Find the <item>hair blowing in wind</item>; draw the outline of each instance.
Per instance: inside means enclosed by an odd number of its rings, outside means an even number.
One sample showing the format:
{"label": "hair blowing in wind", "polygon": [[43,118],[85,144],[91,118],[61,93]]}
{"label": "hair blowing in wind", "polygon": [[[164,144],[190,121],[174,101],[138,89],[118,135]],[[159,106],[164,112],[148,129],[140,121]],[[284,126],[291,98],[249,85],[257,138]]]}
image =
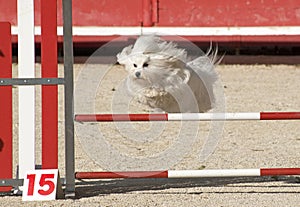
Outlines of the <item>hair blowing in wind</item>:
{"label": "hair blowing in wind", "polygon": [[135,44],[125,47],[117,56],[118,63],[124,66],[128,72],[128,76],[126,80],[126,87],[129,94],[137,99],[138,102],[147,105],[155,111],[176,112],[205,112],[213,108],[215,103],[215,98],[213,90],[213,86],[218,78],[214,68],[217,63],[217,49],[215,52],[210,48],[207,53],[193,59],[189,57],[186,50],[177,46],[174,42],[168,42],[161,39],[160,37],[151,35],[152,36],[141,36],[136,40]]}

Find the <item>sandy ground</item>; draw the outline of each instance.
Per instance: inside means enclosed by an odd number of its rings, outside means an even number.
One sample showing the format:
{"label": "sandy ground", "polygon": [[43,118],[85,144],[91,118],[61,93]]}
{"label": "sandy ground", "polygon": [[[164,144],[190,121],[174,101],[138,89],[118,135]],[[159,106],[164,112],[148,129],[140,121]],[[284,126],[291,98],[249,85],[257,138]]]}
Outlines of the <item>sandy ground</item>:
{"label": "sandy ground", "polygon": [[[299,121],[237,121],[224,123],[220,129],[211,128],[210,123],[199,123],[186,126],[180,123],[168,123],[156,125],[135,123],[130,126],[134,133],[130,134],[124,125],[116,125],[112,123],[94,124],[92,129],[101,134],[108,145],[90,142],[84,137],[80,137],[84,124],[76,123],[76,171],[94,171],[113,168],[117,170],[122,169],[127,165],[138,169],[166,166],[170,169],[204,169],[247,168],[280,167],[299,167],[300,136]],[[241,178],[195,179],[105,180],[84,180],[76,182],[76,190],[77,200],[61,200],[45,202],[22,202],[21,196],[0,196],[0,206],[169,206],[298,206],[300,202],[300,189],[299,176],[281,176],[276,178],[266,177]],[[283,65],[221,65],[216,68],[220,76],[220,84],[224,91],[226,112],[292,111],[299,111],[300,105],[300,98],[299,87],[300,67]],[[88,99],[84,100],[85,91],[76,90],[80,101],[75,97],[75,113],[92,112],[105,112],[118,111],[122,104],[114,99],[120,88],[119,84],[126,75],[119,67],[115,67],[107,72],[96,89],[91,87],[88,82],[80,71],[86,70],[86,66],[80,65],[75,65],[75,75],[86,82],[86,87],[96,94],[88,94],[93,100]],[[214,129],[217,133],[215,152],[203,161],[198,158],[203,148],[207,148],[205,139]],[[64,178],[64,155],[63,118],[60,113],[59,167],[60,173]],[[37,132],[36,162],[40,164],[40,117],[37,116]],[[129,159],[123,159],[114,154],[109,158],[103,159],[107,152],[102,148],[106,146],[112,146],[122,155]],[[171,148],[170,154],[174,156],[174,160],[167,160],[167,164],[162,164],[159,153],[167,152]],[[15,154],[14,167],[17,162],[17,113],[15,119],[14,130]],[[133,112],[147,112],[147,110],[131,102],[128,111]],[[186,127],[196,127],[196,134],[191,135],[187,132],[178,140],[179,132],[184,131]],[[60,112],[63,112],[63,90],[60,86]],[[172,142],[185,146],[179,149],[182,153],[176,154],[178,144],[173,148]],[[96,104],[89,108],[89,104],[81,106],[82,99],[87,103],[92,102]],[[108,66],[89,66],[91,71]],[[40,87],[36,87],[37,96],[40,92]],[[83,83],[77,80],[77,86]],[[37,75],[39,72],[39,65],[37,65]],[[37,99],[37,106],[41,101]],[[59,70],[62,74],[62,65]],[[99,82],[95,76],[94,81]],[[16,74],[16,64],[14,70]]]}

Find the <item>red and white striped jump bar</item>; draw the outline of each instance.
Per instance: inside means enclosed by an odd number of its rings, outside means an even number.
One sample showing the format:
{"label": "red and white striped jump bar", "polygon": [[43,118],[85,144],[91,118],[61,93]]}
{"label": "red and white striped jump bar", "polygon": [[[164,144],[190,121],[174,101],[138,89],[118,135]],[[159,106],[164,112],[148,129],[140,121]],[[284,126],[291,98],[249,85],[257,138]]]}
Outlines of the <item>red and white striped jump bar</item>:
{"label": "red and white striped jump bar", "polygon": [[285,120],[300,119],[300,112],[255,112],[253,113],[179,113],[157,114],[81,114],[75,115],[75,121],[82,122],[111,122],[132,121],[214,121],[222,121],[227,120],[231,121],[236,120]]}
{"label": "red and white striped jump bar", "polygon": [[300,168],[264,168],[260,169],[231,169],[209,170],[180,170],[158,171],[138,171],[116,172],[75,172],[75,179],[103,179],[126,178],[197,178],[220,177],[239,177],[275,176],[300,175]]}

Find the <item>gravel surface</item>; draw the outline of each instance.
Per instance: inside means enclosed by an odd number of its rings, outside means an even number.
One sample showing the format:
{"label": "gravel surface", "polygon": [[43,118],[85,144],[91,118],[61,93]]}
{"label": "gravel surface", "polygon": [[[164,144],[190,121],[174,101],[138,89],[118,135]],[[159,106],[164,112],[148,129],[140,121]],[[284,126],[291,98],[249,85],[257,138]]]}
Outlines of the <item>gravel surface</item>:
{"label": "gravel surface", "polygon": [[[76,123],[76,171],[94,171],[113,168],[124,170],[124,165],[132,166],[130,170],[136,168],[141,169],[145,168],[144,164],[156,167],[165,166],[160,162],[156,162],[156,158],[151,156],[167,151],[175,143],[180,144],[182,154],[176,154],[177,144],[171,153],[175,160],[169,160],[165,165],[170,169],[206,169],[292,167],[299,167],[300,136],[299,121],[235,121],[223,123],[221,133],[217,135],[215,151],[204,161],[198,158],[206,142],[205,138],[214,130],[209,123],[201,123],[185,125],[175,122],[162,124],[132,123],[129,129],[134,129],[133,138],[124,125],[116,125],[112,123],[94,124],[94,128],[101,132],[108,146],[112,146],[121,154],[130,157],[120,162],[116,154],[109,158],[98,160],[106,153],[101,143],[91,143],[84,137],[79,137],[84,124]],[[150,206],[298,206],[300,202],[300,189],[299,176],[270,177],[199,179],[150,179],[128,180],[86,180],[76,181],[76,199],[41,202],[22,202],[21,196],[0,196],[0,206]],[[217,67],[220,78],[220,83],[224,91],[226,112],[294,111],[300,111],[300,94],[298,89],[300,85],[300,67],[283,65],[221,65]],[[126,75],[120,66],[112,67],[105,75],[99,85],[99,79],[95,76],[91,82],[98,82],[96,89],[91,87],[88,77],[84,76],[86,70],[107,69],[106,65],[75,65],[75,75],[81,79],[76,82],[77,86],[82,85],[81,78],[86,82],[86,87],[95,94],[88,94],[84,91],[76,91],[79,98],[84,100],[84,95],[91,96],[93,100],[85,99],[87,103],[96,103],[91,109],[80,105],[81,101],[75,98],[75,113],[83,113],[85,109],[94,112],[110,112],[125,107],[115,97],[122,88],[120,84]],[[64,156],[63,117],[61,112],[59,120],[60,135],[59,140],[59,171],[64,178]],[[40,164],[40,117],[37,116],[37,132],[36,162]],[[136,103],[130,103],[128,111],[146,113],[148,109]],[[184,131],[186,127],[194,127],[198,130],[196,136],[186,131],[183,137],[187,140],[176,139],[180,131]],[[17,113],[15,113],[14,134],[15,154],[14,167],[17,162]],[[60,86],[60,111],[63,112],[63,88]],[[40,92],[40,88],[36,86],[37,96]],[[17,73],[17,66],[14,64],[14,72]],[[37,75],[39,75],[39,65],[37,65]],[[64,73],[60,64],[60,73]],[[37,99],[37,107],[41,101]],[[13,88],[16,93],[18,88]]]}

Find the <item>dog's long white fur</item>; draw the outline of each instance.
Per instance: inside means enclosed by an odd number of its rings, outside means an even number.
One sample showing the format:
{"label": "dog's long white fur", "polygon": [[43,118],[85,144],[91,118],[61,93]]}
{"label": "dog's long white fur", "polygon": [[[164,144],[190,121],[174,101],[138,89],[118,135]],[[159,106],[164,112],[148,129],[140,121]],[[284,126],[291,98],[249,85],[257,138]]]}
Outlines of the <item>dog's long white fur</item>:
{"label": "dog's long white fur", "polygon": [[129,72],[126,82],[128,92],[140,102],[153,108],[162,110],[166,112],[205,112],[213,108],[215,101],[213,90],[213,86],[218,77],[214,69],[217,62],[217,50],[213,51],[211,46],[206,54],[190,61],[186,50],[178,47],[175,43],[161,40],[158,36],[140,36],[136,41],[134,45],[127,46],[117,55],[117,59],[120,64],[125,66],[125,69]]}

